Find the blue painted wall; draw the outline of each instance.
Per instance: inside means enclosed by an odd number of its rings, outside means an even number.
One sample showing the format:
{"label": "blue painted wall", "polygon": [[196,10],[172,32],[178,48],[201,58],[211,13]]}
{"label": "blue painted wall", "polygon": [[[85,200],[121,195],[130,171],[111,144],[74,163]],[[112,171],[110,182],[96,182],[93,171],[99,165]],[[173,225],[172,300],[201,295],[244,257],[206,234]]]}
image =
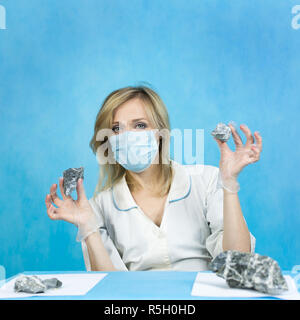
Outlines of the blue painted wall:
{"label": "blue painted wall", "polygon": [[91,197],[97,182],[98,174],[97,162],[88,144],[92,136],[95,117],[104,98],[115,89],[145,81],[151,84],[161,96],[169,110],[172,128],[202,128],[205,132],[205,163],[218,166],[220,150],[209,133],[219,121],[227,122],[233,119],[237,124],[246,123],[253,131],[259,130],[263,138],[263,152],[259,162],[245,168],[240,177],[240,197],[242,208],[250,230],[257,239],[256,252],[272,256],[284,270],[300,263],[299,161],[300,53],[300,31],[291,27],[292,14],[291,9],[298,1],[277,0],[226,1],[218,0],[150,0],[100,0],[0,0],[6,11],[6,30],[0,30],[0,131],[1,139],[0,186],[0,264],[5,265],[7,277],[21,271],[45,270],[85,270],[80,244],[75,241],[76,227],[62,221],[52,221],[47,217],[44,199],[52,183],[58,183],[58,178],[66,168],[84,165],[85,169],[85,186],[87,195]]}

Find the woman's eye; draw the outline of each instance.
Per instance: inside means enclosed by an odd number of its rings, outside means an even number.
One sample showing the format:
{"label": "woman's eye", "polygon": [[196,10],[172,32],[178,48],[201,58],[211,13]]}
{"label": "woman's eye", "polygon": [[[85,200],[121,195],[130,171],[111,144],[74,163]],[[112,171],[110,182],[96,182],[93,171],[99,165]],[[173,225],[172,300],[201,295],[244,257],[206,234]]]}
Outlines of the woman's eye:
{"label": "woman's eye", "polygon": [[115,132],[118,132],[119,130],[119,126],[115,126],[111,129]]}
{"label": "woman's eye", "polygon": [[142,123],[137,123],[137,127],[141,129],[143,129],[147,127],[146,124]]}

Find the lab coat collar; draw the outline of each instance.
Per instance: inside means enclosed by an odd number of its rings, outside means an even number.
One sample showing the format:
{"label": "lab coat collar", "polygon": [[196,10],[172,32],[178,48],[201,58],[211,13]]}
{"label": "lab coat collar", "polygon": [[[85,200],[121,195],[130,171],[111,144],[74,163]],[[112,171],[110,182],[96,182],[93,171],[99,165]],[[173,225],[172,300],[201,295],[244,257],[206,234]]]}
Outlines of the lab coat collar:
{"label": "lab coat collar", "polygon": [[[171,159],[172,165],[174,169],[174,175],[168,195],[167,200],[170,203],[181,200],[185,198],[190,194],[191,188],[191,179],[190,175],[187,171],[183,165]],[[112,195],[114,206],[120,211],[128,211],[134,208],[138,208],[138,207],[130,191],[128,186],[124,175],[120,181],[112,187]]]}

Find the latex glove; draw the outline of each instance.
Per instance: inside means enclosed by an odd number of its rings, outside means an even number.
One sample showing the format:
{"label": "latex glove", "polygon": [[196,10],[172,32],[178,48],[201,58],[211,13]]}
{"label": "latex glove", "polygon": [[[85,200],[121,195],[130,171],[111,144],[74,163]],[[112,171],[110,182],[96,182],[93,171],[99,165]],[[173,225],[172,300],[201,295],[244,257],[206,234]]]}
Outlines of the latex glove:
{"label": "latex glove", "polygon": [[[63,220],[71,223],[77,226],[78,230],[76,238],[76,241],[80,242],[90,235],[92,233],[98,231],[100,226],[100,222],[98,216],[96,215],[87,198],[85,192],[83,185],[83,179],[79,179],[77,183],[76,189],[77,193],[77,200],[75,200],[70,196],[65,196],[63,188],[63,178],[60,178],[59,181],[60,192],[61,192],[63,199],[60,199],[57,195],[56,191],[57,189],[57,185],[53,184],[50,189],[50,194],[47,194],[45,202],[47,209],[47,214],[51,220]],[[54,203],[57,207],[53,206]]]}
{"label": "latex glove", "polygon": [[237,177],[233,176],[229,177],[225,179],[222,177],[222,173],[221,170],[219,170],[217,182],[217,188],[222,188],[226,190],[231,193],[237,193],[240,189],[240,185],[237,179]]}
{"label": "latex glove", "polygon": [[257,144],[254,143],[254,138],[251,133],[250,129],[245,125],[241,125],[240,128],[244,133],[247,139],[244,145],[237,131],[232,123],[228,124],[232,132],[232,136],[236,147],[236,151],[232,151],[226,143],[214,138],[218,144],[221,154],[219,166],[219,174],[218,178],[217,187],[223,188],[229,192],[233,193],[237,193],[240,189],[239,183],[237,179],[239,174],[246,165],[257,162],[259,160],[262,149],[262,138],[257,130],[254,134]]}

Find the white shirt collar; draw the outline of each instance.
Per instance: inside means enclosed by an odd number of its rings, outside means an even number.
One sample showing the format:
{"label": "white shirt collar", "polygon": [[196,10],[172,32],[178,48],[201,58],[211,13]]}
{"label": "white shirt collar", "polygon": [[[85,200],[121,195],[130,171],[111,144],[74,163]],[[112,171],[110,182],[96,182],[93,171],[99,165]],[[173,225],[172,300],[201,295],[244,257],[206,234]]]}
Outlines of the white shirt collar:
{"label": "white shirt collar", "polygon": [[[169,201],[169,203],[181,200],[185,198],[190,194],[191,186],[191,179],[190,175],[184,167],[185,166],[171,159],[172,165],[174,169],[174,176],[171,185],[167,200]],[[137,208],[138,206],[133,198],[128,186],[124,175],[120,181],[112,187],[112,196],[114,205],[118,210],[123,211],[128,211],[133,208]]]}

